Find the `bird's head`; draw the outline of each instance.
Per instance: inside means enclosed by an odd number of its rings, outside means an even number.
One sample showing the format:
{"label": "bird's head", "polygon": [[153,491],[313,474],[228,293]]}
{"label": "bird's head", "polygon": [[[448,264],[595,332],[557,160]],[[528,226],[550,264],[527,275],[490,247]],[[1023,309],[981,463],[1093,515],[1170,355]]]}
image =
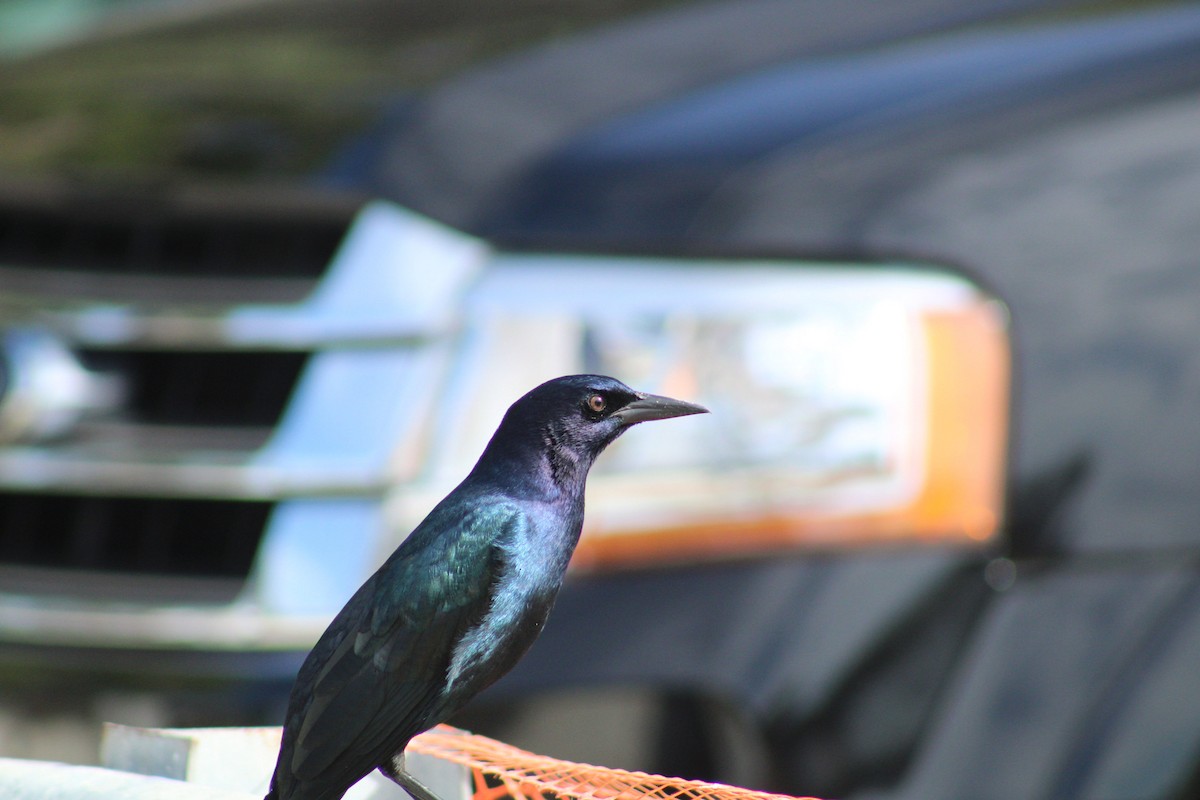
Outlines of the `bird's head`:
{"label": "bird's head", "polygon": [[509,448],[524,450],[535,449],[546,459],[557,483],[583,479],[594,460],[606,447],[632,426],[641,422],[708,412],[703,406],[666,397],[636,391],[614,378],[596,375],[574,375],[553,379],[536,387],[514,403],[507,412],[487,451]]}

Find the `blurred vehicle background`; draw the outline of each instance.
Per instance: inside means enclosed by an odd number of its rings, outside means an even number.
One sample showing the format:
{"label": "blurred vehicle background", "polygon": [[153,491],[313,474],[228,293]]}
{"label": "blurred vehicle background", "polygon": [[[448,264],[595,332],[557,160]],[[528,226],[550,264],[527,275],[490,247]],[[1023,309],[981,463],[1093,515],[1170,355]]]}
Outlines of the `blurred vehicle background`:
{"label": "blurred vehicle background", "polygon": [[[4,37],[0,89],[0,664],[5,705],[0,747],[22,755],[46,733],[55,759],[86,750],[91,719],[167,724],[274,724],[305,644],[421,511],[464,473],[505,405],[540,377],[582,366],[713,405],[712,423],[653,442],[626,436],[592,486],[589,539],[543,639],[459,724],[551,755],[803,794],[867,798],[1187,798],[1200,787],[1200,573],[1200,360],[1200,6],[1191,3],[1000,0],[657,2],[94,2]],[[8,2],[0,20],[29,19],[30,4]]]}

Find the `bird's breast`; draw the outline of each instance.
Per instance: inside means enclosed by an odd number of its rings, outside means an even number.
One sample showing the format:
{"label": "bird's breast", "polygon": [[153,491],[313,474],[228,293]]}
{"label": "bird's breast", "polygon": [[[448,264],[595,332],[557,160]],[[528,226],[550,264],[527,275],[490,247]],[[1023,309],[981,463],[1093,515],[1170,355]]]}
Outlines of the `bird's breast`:
{"label": "bird's breast", "polygon": [[558,525],[541,525],[535,515],[521,537],[499,544],[501,565],[487,610],[477,624],[468,630],[455,647],[448,670],[447,692],[469,698],[508,671],[528,649],[541,631],[561,586],[567,565],[578,538],[580,525],[569,518],[558,517]]}

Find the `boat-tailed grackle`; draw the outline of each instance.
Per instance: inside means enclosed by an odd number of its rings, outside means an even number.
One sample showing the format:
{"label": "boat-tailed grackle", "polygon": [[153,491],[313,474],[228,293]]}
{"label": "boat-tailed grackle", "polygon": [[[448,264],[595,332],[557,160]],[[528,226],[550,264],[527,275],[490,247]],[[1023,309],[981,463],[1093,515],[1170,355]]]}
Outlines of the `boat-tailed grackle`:
{"label": "boat-tailed grackle", "polygon": [[635,391],[613,378],[582,374],[548,381],[514,402],[470,474],[433,509],[335,617],[303,663],[290,697],[280,751],[267,800],[334,800],[376,767],[419,800],[437,799],[404,770],[403,750],[411,738],[444,720],[513,667],[541,631],[558,591],[583,524],[585,483],[589,469],[602,450],[635,423],[706,412],[702,406]]}

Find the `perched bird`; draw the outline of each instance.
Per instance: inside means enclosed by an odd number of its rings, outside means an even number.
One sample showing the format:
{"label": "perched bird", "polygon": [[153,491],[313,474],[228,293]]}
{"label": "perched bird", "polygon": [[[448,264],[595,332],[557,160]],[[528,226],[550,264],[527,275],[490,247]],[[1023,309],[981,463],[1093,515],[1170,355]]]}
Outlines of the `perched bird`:
{"label": "perched bird", "polygon": [[635,391],[609,376],[581,375],[556,378],[537,387],[511,405],[473,470],[429,514],[340,611],[304,661],[290,696],[280,751],[267,800],[332,800],[377,767],[419,800],[436,797],[404,770],[403,750],[411,738],[441,722],[508,671],[524,655],[544,625],[581,532],[586,476],[596,457],[623,432],[639,422],[707,412],[702,406]]}

